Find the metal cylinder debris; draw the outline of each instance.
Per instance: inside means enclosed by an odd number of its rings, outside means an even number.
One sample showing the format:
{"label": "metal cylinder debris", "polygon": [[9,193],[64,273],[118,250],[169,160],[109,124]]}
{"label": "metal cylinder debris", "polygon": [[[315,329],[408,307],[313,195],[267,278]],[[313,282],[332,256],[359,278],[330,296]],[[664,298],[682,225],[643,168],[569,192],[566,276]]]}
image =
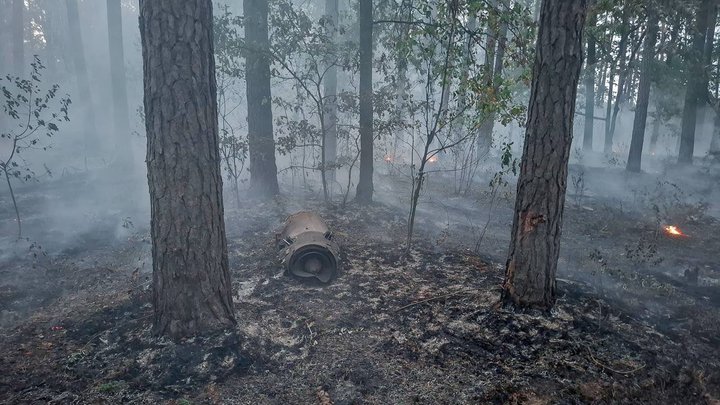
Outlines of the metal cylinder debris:
{"label": "metal cylinder debris", "polygon": [[281,233],[277,235],[276,240],[281,259],[287,273],[300,278],[313,278],[323,283],[327,283],[334,279],[338,271],[338,263],[339,245],[333,240],[333,235],[320,217],[313,212],[299,212],[288,217]]}

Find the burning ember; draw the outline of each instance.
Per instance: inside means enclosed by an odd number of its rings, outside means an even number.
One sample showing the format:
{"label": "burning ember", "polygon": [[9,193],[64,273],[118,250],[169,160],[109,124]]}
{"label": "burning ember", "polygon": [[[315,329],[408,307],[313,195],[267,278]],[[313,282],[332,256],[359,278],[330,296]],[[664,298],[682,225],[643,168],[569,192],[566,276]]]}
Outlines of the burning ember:
{"label": "burning ember", "polygon": [[671,225],[666,225],[668,226],[664,226],[664,231],[669,235],[675,237],[686,237],[687,235],[682,232],[677,226]]}

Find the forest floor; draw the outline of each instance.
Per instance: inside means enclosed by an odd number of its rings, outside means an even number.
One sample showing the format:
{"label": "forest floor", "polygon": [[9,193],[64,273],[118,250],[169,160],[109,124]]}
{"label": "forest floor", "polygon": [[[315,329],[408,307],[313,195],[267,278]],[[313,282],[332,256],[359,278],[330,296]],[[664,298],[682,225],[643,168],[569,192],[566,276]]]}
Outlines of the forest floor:
{"label": "forest floor", "polygon": [[[118,208],[117,201],[127,201],[127,191],[78,176],[19,190],[28,242],[3,243],[0,259],[0,403],[153,403],[176,404],[217,403],[261,404],[550,403],[720,403],[720,222],[713,206],[702,202],[720,182],[715,172],[692,173],[693,183],[663,175],[624,176],[619,169],[571,169],[571,178],[582,175],[588,187],[571,189],[566,208],[558,286],[559,300],[551,313],[515,312],[497,306],[512,218],[512,195],[486,192],[452,198],[447,179],[432,175],[420,208],[415,244],[409,255],[404,255],[407,207],[397,195],[407,195],[406,184],[378,175],[378,203],[366,208],[327,206],[311,194],[264,203],[243,201],[239,208],[228,202],[226,219],[237,325],[233,331],[176,343],[151,336],[150,244],[143,213]],[[329,286],[312,285],[284,276],[275,256],[274,236],[289,213],[308,209],[318,211],[342,243],[342,272]],[[3,194],[0,215],[0,236],[14,233],[13,214]],[[661,231],[666,223],[680,227],[688,236],[675,238]],[[620,199],[608,191],[619,183],[634,191]],[[86,192],[103,197],[88,203]]]}

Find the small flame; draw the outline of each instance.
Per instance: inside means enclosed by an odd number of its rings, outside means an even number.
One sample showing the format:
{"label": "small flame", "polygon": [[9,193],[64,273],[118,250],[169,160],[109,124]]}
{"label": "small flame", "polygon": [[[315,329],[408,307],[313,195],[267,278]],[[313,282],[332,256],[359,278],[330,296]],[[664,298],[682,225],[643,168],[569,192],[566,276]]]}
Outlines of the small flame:
{"label": "small flame", "polygon": [[688,236],[682,232],[677,226],[671,225],[666,225],[668,226],[664,226],[664,229],[667,234],[671,236],[678,237],[683,237]]}
{"label": "small flame", "polygon": [[392,162],[392,160],[393,160],[391,156],[387,155],[389,156],[385,156],[384,160],[386,161],[384,162]]}
{"label": "small flame", "polygon": [[437,156],[433,156],[428,159],[428,160],[430,163],[434,163],[438,161],[438,160]]}

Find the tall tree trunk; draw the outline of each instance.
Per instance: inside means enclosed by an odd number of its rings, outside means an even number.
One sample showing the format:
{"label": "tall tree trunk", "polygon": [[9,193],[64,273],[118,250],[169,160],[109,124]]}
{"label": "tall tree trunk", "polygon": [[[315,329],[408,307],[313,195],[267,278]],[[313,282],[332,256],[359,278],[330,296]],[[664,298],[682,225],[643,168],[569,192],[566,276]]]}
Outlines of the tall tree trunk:
{"label": "tall tree trunk", "polygon": [[638,90],[638,95],[635,112],[631,142],[626,170],[632,172],[639,172],[641,169],[641,162],[645,133],[652,75],[653,64],[655,59],[655,48],[657,35],[659,30],[657,13],[653,9],[653,3],[648,1],[647,10],[649,14],[648,21],[648,28],[644,43],[642,70],[640,74]]}
{"label": "tall tree trunk", "polygon": [[[325,132],[323,149],[324,155],[324,163],[327,180],[331,183],[331,189],[335,181],[337,153],[337,72],[336,61],[332,60],[323,78],[324,102],[324,121]],[[328,33],[329,38],[335,38],[338,32],[338,19],[339,15],[338,6],[338,0],[326,0],[325,5],[325,16],[327,20],[326,24],[331,25],[331,29]]]}
{"label": "tall tree trunk", "polygon": [[24,22],[25,8],[25,4],[24,0],[13,0],[12,7],[12,53],[14,74],[23,76],[25,69],[24,40],[24,30],[25,26]]}
{"label": "tall tree trunk", "polygon": [[705,94],[707,83],[707,74],[703,65],[703,55],[709,19],[708,17],[712,12],[715,7],[714,0],[702,0],[697,10],[695,31],[693,35],[692,51],[688,57],[688,61],[690,66],[682,118],[678,163],[683,164],[692,164],[694,152],[698,104],[700,99]]}
{"label": "tall tree trunk", "polygon": [[244,0],[245,39],[248,50],[246,61],[246,91],[248,110],[248,137],[251,179],[249,188],[261,198],[269,198],[279,194],[273,127],[271,88],[270,59],[269,60],[270,48],[268,33],[268,20],[269,4],[268,0]]}
{"label": "tall tree trunk", "polygon": [[[607,85],[609,70],[604,64],[601,64],[601,75],[598,82],[598,90],[595,94],[595,106],[601,107],[607,90]],[[596,58],[596,62],[598,63],[600,62]]]}
{"label": "tall tree trunk", "polygon": [[[497,33],[498,37],[493,70],[492,75],[492,93],[495,100],[498,96],[502,82],[502,77],[504,68],[505,54],[507,45],[508,25],[503,19]],[[490,141],[490,145],[492,145],[494,127],[497,114],[494,107],[486,121],[486,125],[487,137]]]}
{"label": "tall tree trunk", "polygon": [[88,149],[98,145],[99,141],[96,137],[97,132],[96,128],[94,104],[92,100],[89,77],[87,69],[80,23],[78,5],[77,0],[66,0],[70,43],[74,45],[71,48],[75,77],[77,82],[79,99],[74,103],[81,106],[83,112],[85,148],[85,154],[86,160],[88,155]]}
{"label": "tall tree trunk", "polygon": [[[487,38],[485,46],[484,79],[487,94],[484,97],[484,103],[493,103],[494,94],[491,94],[494,89],[495,67],[495,61],[497,41],[499,36],[497,23],[498,18],[497,5],[497,0],[491,0],[490,4],[491,8],[486,31]],[[493,114],[489,113],[483,119],[478,132],[478,158],[483,158],[488,154],[492,146],[492,133],[494,125],[491,123],[494,119]]]}
{"label": "tall tree trunk", "polygon": [[148,177],[151,201],[151,226],[153,273],[154,332],[177,339],[220,329],[235,324],[224,221],[219,146],[211,0],[140,0],[140,12],[144,73],[144,98],[146,117]]}
{"label": "tall tree trunk", "polygon": [[113,102],[113,119],[116,138],[116,153],[120,154],[116,158],[122,167],[128,169],[132,168],[132,153],[127,91],[124,50],[122,28],[121,0],[107,0],[108,33],[110,57],[110,68]]}
{"label": "tall tree trunk", "polygon": [[554,304],[556,291],[555,275],[558,261],[563,212],[567,182],[568,159],[570,154],[575,104],[580,71],[582,66],[582,35],[587,8],[587,0],[543,0],[528,114],[528,122],[517,188],[517,198],[505,279],[503,286],[503,301],[523,307],[536,307],[548,309]]}
{"label": "tall tree trunk", "polygon": [[[593,147],[593,141],[595,98],[596,54],[596,40],[591,32],[587,37],[587,56],[586,63],[585,88],[585,112],[583,146],[583,150],[588,151],[592,151]],[[594,28],[596,23],[596,19],[593,15],[589,20],[589,27]]]}
{"label": "tall tree trunk", "polygon": [[618,61],[618,84],[616,98],[613,107],[613,112],[612,117],[607,117],[611,120],[609,130],[606,134],[604,145],[604,154],[612,153],[612,148],[616,122],[620,107],[624,99],[624,92],[625,84],[627,79],[628,71],[626,64],[627,58],[627,48],[629,36],[628,15],[626,8],[624,6],[622,13],[621,27],[622,32],[619,44]]}
{"label": "tall tree trunk", "polygon": [[[468,35],[465,44],[463,58],[465,68],[461,70],[459,84],[462,88],[466,88],[469,78],[469,72],[474,60],[474,43],[472,35]],[[477,27],[477,19],[474,15],[470,15],[465,29],[469,32],[474,32]],[[458,104],[460,110],[464,110],[467,104],[467,92],[462,91],[459,95]]]}
{"label": "tall tree trunk", "polygon": [[604,137],[604,153],[608,153],[612,152],[611,118],[612,114],[615,78],[615,71],[614,66],[610,65],[609,68],[609,81],[606,102],[605,127]]}
{"label": "tall tree trunk", "polygon": [[356,191],[356,200],[363,205],[372,202],[373,192],[373,101],[372,78],[373,38],[373,15],[372,0],[359,0],[359,50],[360,54],[359,69],[360,80],[359,87],[359,107],[360,145],[361,146],[359,180]]}

